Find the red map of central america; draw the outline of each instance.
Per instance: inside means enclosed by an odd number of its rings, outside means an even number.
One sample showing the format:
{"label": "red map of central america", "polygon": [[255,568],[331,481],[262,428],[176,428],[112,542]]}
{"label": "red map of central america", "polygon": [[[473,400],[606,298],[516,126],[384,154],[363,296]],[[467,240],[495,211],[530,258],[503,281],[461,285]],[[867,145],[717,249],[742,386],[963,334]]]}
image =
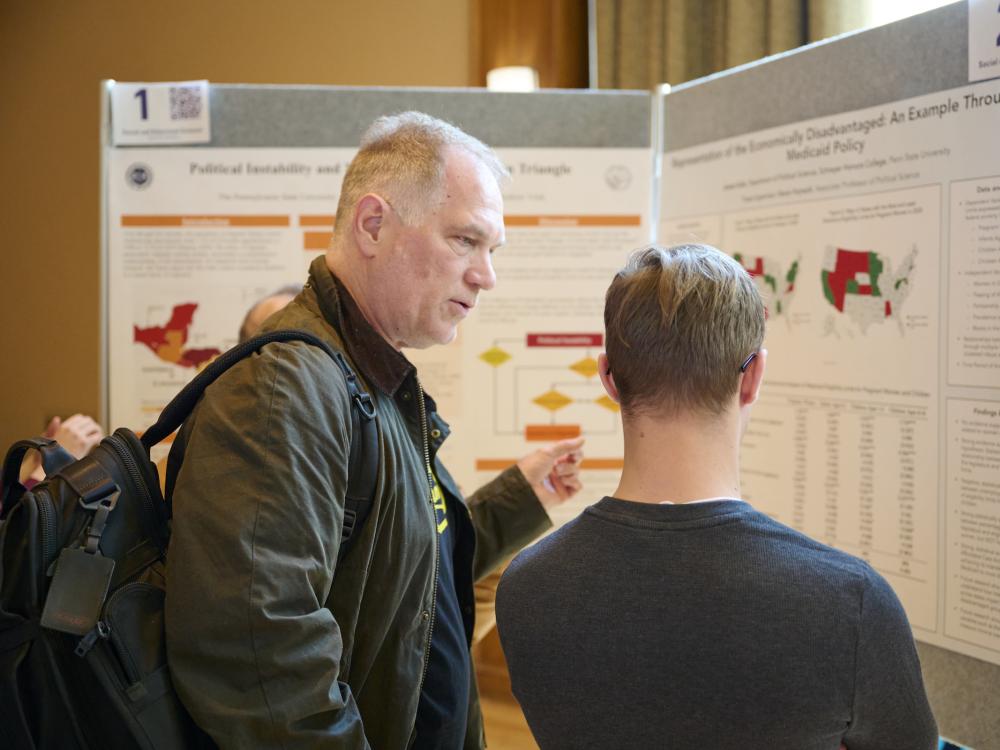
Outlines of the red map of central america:
{"label": "red map of central america", "polygon": [[187,303],[173,306],[171,317],[165,326],[152,326],[144,328],[134,326],[134,343],[144,344],[159,358],[166,362],[183,367],[198,368],[220,354],[220,350],[215,348],[205,348],[201,349],[185,348],[188,338],[188,333],[198,306],[196,303]]}

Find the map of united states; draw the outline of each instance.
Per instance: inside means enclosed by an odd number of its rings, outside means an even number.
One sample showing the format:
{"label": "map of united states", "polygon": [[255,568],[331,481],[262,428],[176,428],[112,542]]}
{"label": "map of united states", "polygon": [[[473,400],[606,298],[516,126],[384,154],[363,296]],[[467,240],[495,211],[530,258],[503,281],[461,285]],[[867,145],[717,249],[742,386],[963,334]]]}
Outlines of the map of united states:
{"label": "map of united states", "polygon": [[742,265],[754,280],[767,304],[767,314],[778,316],[785,314],[795,291],[795,284],[799,268],[799,260],[792,261],[788,271],[784,272],[781,265],[775,260],[762,256],[745,256],[739,253],[734,253],[733,258]]}
{"label": "map of united states", "polygon": [[170,318],[164,326],[153,326],[142,328],[134,325],[134,343],[145,345],[161,360],[178,366],[199,369],[221,353],[218,348],[186,348],[190,328],[198,305],[194,303],[185,303],[174,306]]}
{"label": "map of united states", "polygon": [[909,294],[916,255],[916,248],[901,262],[898,270],[894,272],[888,259],[871,250],[853,250],[829,246],[821,275],[823,292],[826,299],[836,310],[852,319],[864,334],[870,325],[895,317],[899,323],[900,308]]}

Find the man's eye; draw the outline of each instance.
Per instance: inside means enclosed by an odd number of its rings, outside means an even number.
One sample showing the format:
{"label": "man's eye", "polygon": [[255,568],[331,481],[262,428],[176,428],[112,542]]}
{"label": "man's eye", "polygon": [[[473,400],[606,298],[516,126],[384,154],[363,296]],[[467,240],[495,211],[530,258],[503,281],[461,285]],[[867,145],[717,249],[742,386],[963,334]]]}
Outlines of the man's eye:
{"label": "man's eye", "polygon": [[476,243],[474,239],[466,236],[459,236],[458,239],[459,243],[466,247],[473,247]]}

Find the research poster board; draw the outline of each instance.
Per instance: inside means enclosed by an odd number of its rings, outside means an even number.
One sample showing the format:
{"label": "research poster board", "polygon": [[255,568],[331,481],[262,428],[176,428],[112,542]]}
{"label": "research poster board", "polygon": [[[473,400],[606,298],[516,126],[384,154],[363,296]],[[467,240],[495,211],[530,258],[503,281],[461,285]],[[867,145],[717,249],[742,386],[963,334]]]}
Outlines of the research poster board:
{"label": "research poster board", "polygon": [[[623,456],[617,407],[602,393],[595,360],[603,348],[602,293],[630,251],[650,239],[653,153],[650,144],[650,100],[646,94],[539,94],[531,99],[539,117],[558,102],[576,108],[591,121],[576,128],[553,122],[513,122],[507,133],[483,132],[475,124],[509,110],[485,92],[442,94],[448,105],[441,114],[494,144],[513,177],[504,187],[506,244],[494,254],[497,288],[481,293],[477,306],[452,345],[407,353],[455,434],[443,447],[441,456],[467,493],[536,447],[580,434],[587,436],[584,493],[552,514],[559,525],[615,487]],[[329,94],[355,125],[336,136],[348,146],[310,145],[331,137],[299,134],[300,145],[266,146],[289,136],[260,133],[206,146],[109,148],[107,154],[108,423],[142,430],[153,422],[168,400],[211,360],[236,342],[240,320],[254,301],[284,285],[305,280],[308,264],[330,244],[340,185],[361,131],[376,115],[407,108],[396,100],[419,96],[420,92],[382,92],[382,105],[357,114],[356,99],[370,100],[371,92],[335,90]],[[236,90],[221,113],[213,111],[214,128],[226,128],[226,111],[240,110],[245,98],[261,92]],[[162,461],[169,446],[159,447],[156,457]]]}
{"label": "research poster board", "polygon": [[[716,245],[737,259],[752,275],[767,304],[767,370],[743,445],[742,486],[747,500],[779,521],[869,561],[896,589],[918,639],[981,660],[978,667],[961,663],[987,690],[989,709],[960,699],[965,692],[957,660],[924,660],[940,723],[960,739],[977,738],[973,746],[997,747],[996,702],[1000,660],[1000,150],[994,146],[1000,127],[1000,88],[997,81],[968,83],[964,67],[964,3],[933,13],[676,89],[665,96],[658,239],[665,244],[694,241]],[[701,138],[690,129],[692,120],[726,123]],[[968,717],[994,728],[981,734],[956,730]],[[920,62],[911,59],[920,44]]]}
{"label": "research poster board", "polygon": [[173,396],[215,357],[235,344],[244,314],[257,300],[283,286],[305,281],[308,262],[328,244],[343,172],[354,151],[349,149],[185,148],[115,148],[108,155],[108,259],[109,423],[142,430],[150,425]]}
{"label": "research poster board", "polygon": [[448,461],[464,473],[475,468],[475,484],[480,484],[535,446],[584,435],[586,442],[583,468],[586,489],[580,497],[549,511],[556,526],[576,516],[585,506],[616,489],[622,463],[623,442],[617,405],[605,394],[597,373],[597,357],[603,350],[603,296],[614,273],[622,266],[631,250],[650,241],[652,154],[643,148],[506,150],[500,152],[517,178],[505,194],[507,245],[496,252],[495,263],[498,282],[494,290],[481,296],[480,309],[463,324],[460,366],[448,369],[462,374],[462,423],[474,427],[475,442],[457,442],[455,460]]}
{"label": "research poster board", "polygon": [[493,254],[497,281],[495,289],[480,293],[475,311],[460,325],[457,340],[449,346],[405,353],[418,367],[422,380],[453,428],[454,437],[442,446],[441,456],[467,493],[486,482],[532,449],[582,435],[586,438],[582,477],[586,489],[575,498],[548,511],[556,528],[616,488],[622,464],[622,437],[617,405],[606,396],[597,375],[597,357],[603,349],[603,295],[614,273],[623,265],[630,251],[651,239],[652,154],[648,148],[501,148],[497,151],[514,177],[504,189],[506,243]]}
{"label": "research poster board", "polygon": [[[1000,255],[1000,151],[981,148],[1000,128],[1000,105],[980,104],[991,85],[979,85],[757,132],[664,155],[662,239],[670,244],[694,235],[731,253],[753,276],[766,300],[768,316],[766,384],[743,445],[743,482],[746,499],[784,523],[866,559],[889,579],[922,637],[1000,664]],[[941,362],[947,362],[947,379],[939,378]]]}

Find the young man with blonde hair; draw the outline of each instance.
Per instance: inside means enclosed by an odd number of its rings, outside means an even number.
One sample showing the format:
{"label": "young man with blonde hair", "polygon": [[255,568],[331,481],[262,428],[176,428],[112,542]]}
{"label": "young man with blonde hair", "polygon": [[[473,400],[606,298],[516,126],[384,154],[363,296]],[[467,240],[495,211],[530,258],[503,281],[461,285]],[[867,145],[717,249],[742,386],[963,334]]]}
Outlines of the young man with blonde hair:
{"label": "young man with blonde hair", "polygon": [[545,508],[578,492],[581,441],[568,441],[531,453],[465,500],[436,454],[449,431],[401,349],[449,343],[481,294],[495,285],[491,253],[504,242],[500,160],[485,145],[445,122],[413,111],[379,119],[370,127],[345,177],[332,247],[312,264],[306,289],[264,323],[262,331],[302,328],[345,355],[375,404],[379,436],[377,481],[371,513],[338,562],[345,515],[352,409],[344,375],[322,349],[300,343],[267,345],[214,382],[178,437],[170,458],[183,458],[173,493],[174,511],[166,605],[168,660],[176,690],[198,725],[219,745],[236,748],[293,747],[384,750],[482,748],[482,722],[469,652],[473,621],[473,584],[549,525]]}
{"label": "young man with blonde hair", "polygon": [[616,492],[516,558],[501,580],[497,602],[498,625],[515,692],[541,749],[672,748],[680,750],[838,750],[932,750],[938,741],[906,615],[886,581],[863,561],[823,545],[769,518],[740,499],[739,445],[760,387],[766,360],[764,307],[754,284],[738,263],[712,247],[686,245],[639,250],[615,277],[605,297],[606,353],[599,358],[600,375],[608,394],[620,404],[624,431],[624,468]]}

